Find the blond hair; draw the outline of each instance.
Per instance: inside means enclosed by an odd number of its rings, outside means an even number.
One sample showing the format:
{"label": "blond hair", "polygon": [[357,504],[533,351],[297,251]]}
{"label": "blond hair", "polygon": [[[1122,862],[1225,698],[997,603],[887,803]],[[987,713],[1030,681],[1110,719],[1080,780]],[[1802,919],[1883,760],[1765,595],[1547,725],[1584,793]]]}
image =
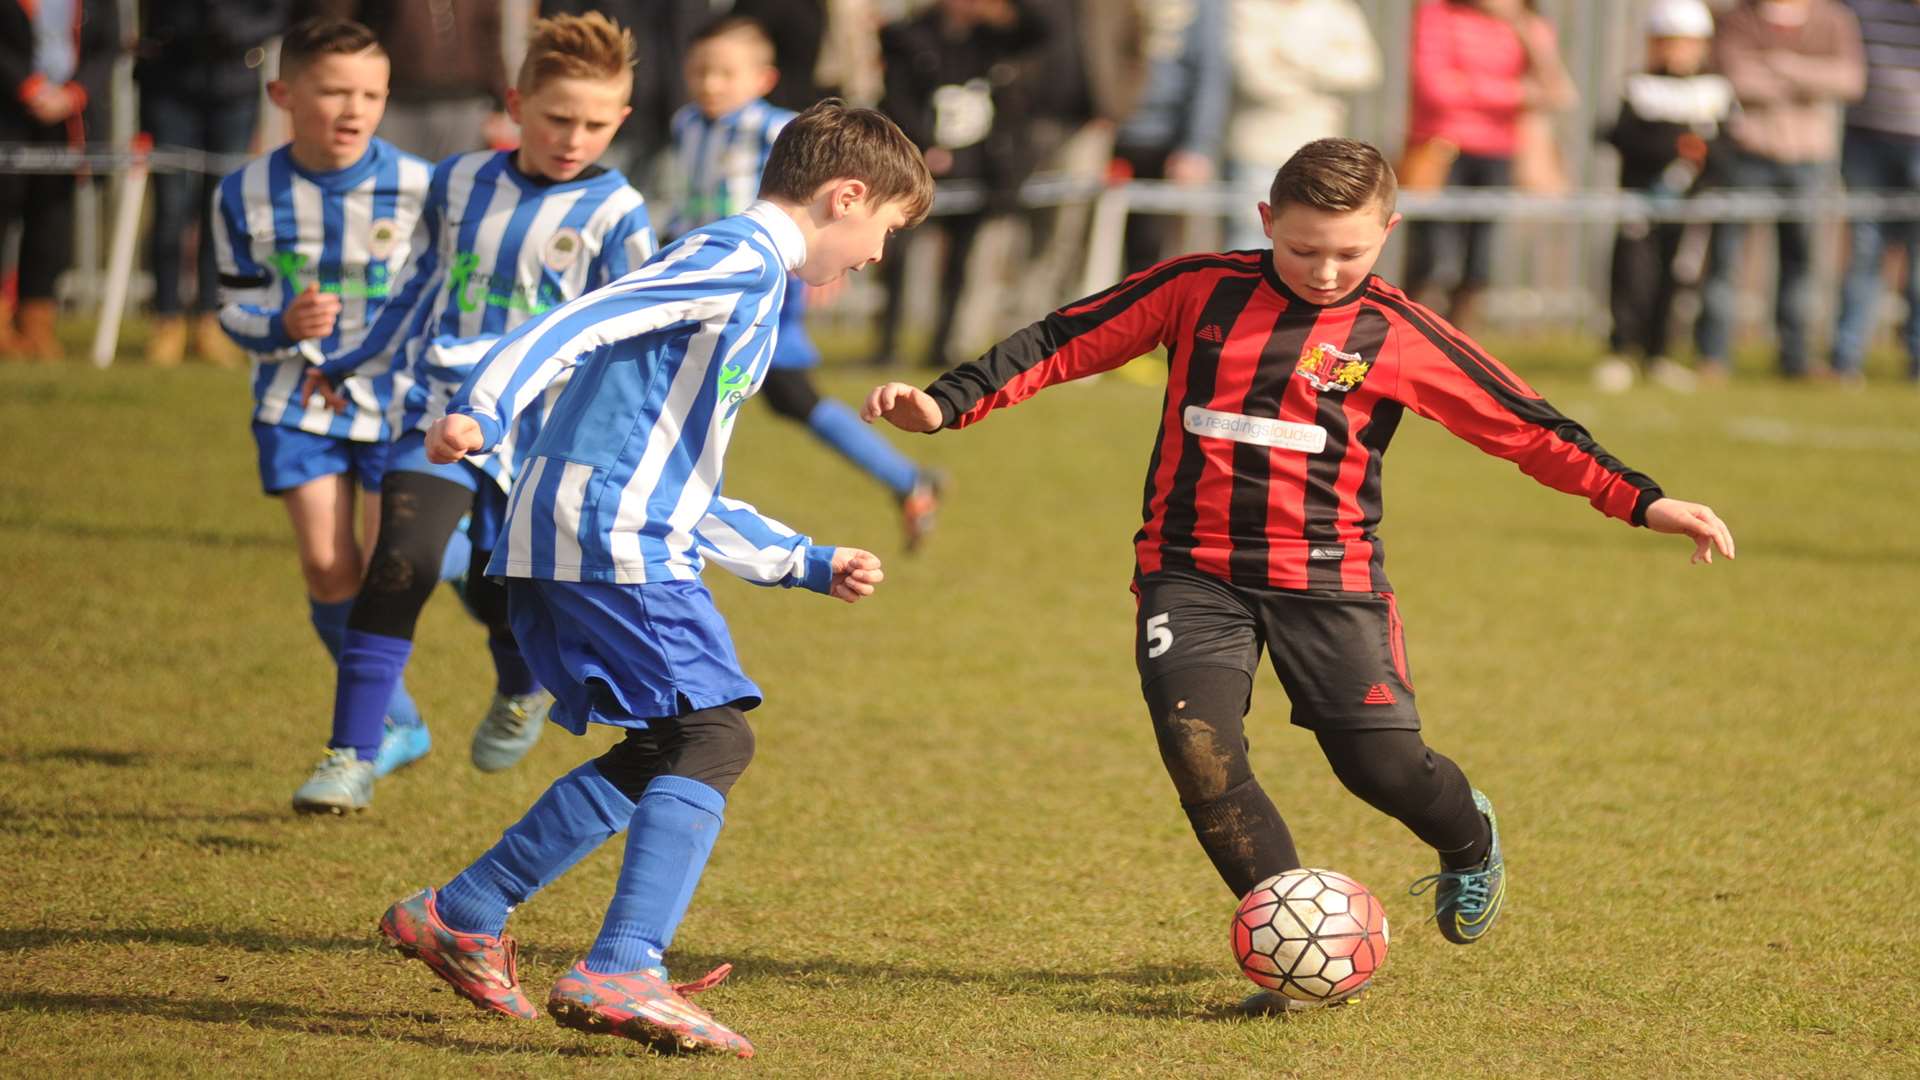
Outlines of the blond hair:
{"label": "blond hair", "polygon": [[908,228],[921,222],[932,206],[933,179],[919,150],[891,120],[876,110],[847,107],[840,99],[827,98],[806,109],[786,125],[771,148],[762,174],[760,194],[806,205],[824,184],[841,179],[857,179],[868,185],[867,204],[873,208],[897,200],[904,204]]}
{"label": "blond hair", "polygon": [[637,47],[631,32],[596,11],[581,15],[560,14],[535,21],[525,55],[515,84],[521,94],[530,94],[555,78],[619,81],[631,89]]}

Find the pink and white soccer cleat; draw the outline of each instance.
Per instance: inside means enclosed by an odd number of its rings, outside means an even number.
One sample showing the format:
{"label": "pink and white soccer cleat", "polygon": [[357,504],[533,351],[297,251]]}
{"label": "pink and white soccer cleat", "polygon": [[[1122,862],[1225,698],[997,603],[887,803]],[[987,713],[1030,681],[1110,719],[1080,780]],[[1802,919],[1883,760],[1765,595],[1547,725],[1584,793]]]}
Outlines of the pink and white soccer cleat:
{"label": "pink and white soccer cleat", "polygon": [[754,1055],[753,1045],[683,996],[712,987],[724,978],[731,966],[725,965],[692,984],[668,984],[661,969],[647,968],[621,974],[603,975],[588,971],[580,962],[555,983],[547,1002],[548,1012],[563,1026],[587,1032],[613,1034],[632,1039],[661,1051],[728,1052],[745,1059]]}
{"label": "pink and white soccer cleat", "polygon": [[447,926],[438,916],[431,887],[392,905],[379,921],[380,931],[391,946],[409,957],[420,959],[453,989],[480,1008],[521,1019],[538,1019],[537,1007],[520,991],[517,976],[517,948],[514,939],[504,934],[499,937],[459,932]]}

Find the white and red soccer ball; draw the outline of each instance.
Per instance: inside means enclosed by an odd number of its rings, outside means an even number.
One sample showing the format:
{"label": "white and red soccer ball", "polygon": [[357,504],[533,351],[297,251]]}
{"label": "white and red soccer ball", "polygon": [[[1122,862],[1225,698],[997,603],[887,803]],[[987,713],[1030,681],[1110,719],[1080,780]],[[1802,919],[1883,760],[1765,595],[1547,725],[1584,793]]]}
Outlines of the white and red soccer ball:
{"label": "white and red soccer ball", "polygon": [[1388,943],[1387,917],[1379,900],[1357,881],[1332,870],[1301,868],[1270,877],[1254,887],[1241,901],[1232,924],[1233,953],[1244,974],[1257,985],[1303,1002],[1329,1004],[1340,1001],[1365,985],[1386,958]]}

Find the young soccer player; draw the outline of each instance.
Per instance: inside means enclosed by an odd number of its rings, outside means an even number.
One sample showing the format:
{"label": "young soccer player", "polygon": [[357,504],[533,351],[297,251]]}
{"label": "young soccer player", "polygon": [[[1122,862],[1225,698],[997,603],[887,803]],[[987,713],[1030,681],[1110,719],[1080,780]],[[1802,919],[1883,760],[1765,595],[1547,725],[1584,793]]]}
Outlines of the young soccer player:
{"label": "young soccer player", "polygon": [[[328,406],[300,392],[308,359],[353,352],[393,298],[393,281],[410,256],[412,235],[427,194],[430,165],[372,136],[386,103],[389,61],[369,29],[351,21],[323,17],[302,21],[282,38],[279,77],[268,85],[271,100],[289,114],[292,141],[223,178],[217,189],[211,233],[221,282],[220,323],[253,358],[254,432],[263,490],[281,499],[294,530],[314,628],[333,659],[340,658],[350,608],[365,565],[363,539],[376,535],[388,435],[387,409],[400,382],[384,355],[342,370],[340,391]],[[419,717],[402,684],[395,682],[373,708],[403,727]],[[356,532],[356,504],[364,520]]]}
{"label": "young soccer player", "polygon": [[821,546],[721,494],[723,456],[741,404],[762,385],[777,347],[778,313],[792,276],[817,287],[879,260],[888,233],[918,223],[930,205],[933,185],[916,148],[885,116],[828,100],[796,116],[771,148],[758,200],[742,213],[692,231],[635,274],[523,325],[488,353],[428,437],[429,454],[444,462],[491,450],[558,374],[573,372],[514,481],[501,547],[488,570],[506,577],[513,630],[537,676],[558,697],[551,718],[578,735],[594,722],[628,729],[624,741],[558,780],[494,846],[447,884],[395,903],[380,920],[384,936],[483,1008],[530,1019],[535,1008],[518,986],[512,939],[502,934],[508,914],[606,839],[627,828],[625,857],[604,925],[590,953],[552,988],[547,1009],[562,1024],[670,1047],[752,1054],[751,1044],[682,996],[719,980],[725,969],[683,988],[668,983],[662,960],[703,872],[732,786],[751,759],[754,737],[743,713],[761,702],[760,690],[741,670],[725,625],[698,575],[708,558],[758,584],[806,587],[851,602],[871,594],[882,578],[879,560],[865,550]]}
{"label": "young soccer player", "polygon": [[1708,507],[1667,498],[1649,477],[1628,469],[1471,340],[1371,272],[1397,221],[1395,176],[1374,146],[1326,138],[1306,145],[1280,169],[1259,212],[1272,250],[1193,255],[1164,262],[1043,319],[921,390],[893,382],[871,392],[862,413],[920,433],[964,427],[1049,385],[1116,367],[1163,344],[1171,360],[1165,413],[1148,469],[1143,527],[1136,536],[1137,666],[1164,763],[1201,845],[1234,895],[1300,863],[1286,825],[1250,771],[1242,727],[1260,651],[1269,650],[1298,724],[1311,730],[1347,789],[1404,824],[1439,853],[1440,872],[1416,883],[1415,892],[1435,887],[1438,927],[1450,942],[1472,944],[1493,925],[1504,898],[1504,863],[1493,808],[1453,762],[1423,744],[1399,618],[1378,542],[1382,457],[1402,414],[1410,408],[1555,489],[1581,495],[1612,518],[1693,538],[1695,562],[1734,554],[1732,535]]}
{"label": "young soccer player", "polygon": [[[778,81],[773,41],[761,23],[748,17],[725,16],[696,31],[686,55],[685,74],[690,102],[674,114],[671,129],[683,197],[666,233],[671,238],[745,208],[754,199],[771,145],[795,113],[771,105],[764,99]],[[915,550],[935,523],[940,493],[937,475],[919,467],[859,420],[854,410],[839,401],[820,397],[809,374],[821,356],[805,332],[806,287],[789,288],[780,315],[779,345],[761,392],[777,416],[805,425],[814,436],[888,489],[899,505],[907,550]]]}
{"label": "young soccer player", "polygon": [[[369,805],[382,733],[380,703],[399,679],[410,652],[417,619],[436,582],[443,551],[463,516],[468,517],[473,559],[463,598],[485,624],[498,678],[492,702],[472,738],[471,761],[485,772],[515,764],[538,739],[552,697],[542,691],[512,637],[503,585],[485,576],[518,460],[516,450],[537,434],[545,409],[530,409],[490,456],[475,462],[431,463],[424,450],[426,434],[476,362],[502,335],[529,318],[624,275],[652,255],[653,237],[644,201],[620,173],[596,165],[629,110],[634,43],[630,33],[597,13],[538,21],[507,107],[523,133],[519,149],[458,154],[436,166],[421,225],[420,253],[401,292],[406,303],[389,309],[360,349],[311,370],[309,385],[322,394],[371,355],[401,344],[411,379],[385,480],[384,514],[367,576],[352,610],[340,662],[329,751],[292,799],[297,811],[346,813]],[[391,755],[408,762],[427,752],[430,740],[424,723],[401,728],[405,746]]]}

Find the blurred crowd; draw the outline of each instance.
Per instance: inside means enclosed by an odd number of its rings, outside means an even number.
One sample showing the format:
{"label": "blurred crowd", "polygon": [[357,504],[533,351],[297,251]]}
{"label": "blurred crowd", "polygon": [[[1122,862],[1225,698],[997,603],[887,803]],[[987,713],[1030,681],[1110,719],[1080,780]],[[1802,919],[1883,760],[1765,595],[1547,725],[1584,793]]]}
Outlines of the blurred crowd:
{"label": "blurred crowd", "polygon": [[[429,159],[516,139],[503,105],[517,18],[596,9],[633,29],[642,49],[630,116],[607,163],[623,169],[663,221],[671,212],[669,119],[686,98],[681,58],[694,31],[722,14],[759,19],[775,43],[779,79],[768,100],[794,110],[828,94],[886,110],[921,147],[939,181],[970,181],[985,196],[972,211],[939,215],[883,263],[886,300],[877,306],[874,362],[947,366],[1000,326],[968,332],[962,310],[983,296],[988,319],[1030,318],[1078,289],[1091,218],[1087,199],[1034,209],[1017,198],[1023,182],[1042,175],[1098,184],[1139,177],[1192,186],[1227,181],[1257,192],[1299,145],[1347,131],[1350,97],[1380,84],[1384,64],[1406,64],[1410,93],[1404,142],[1390,149],[1408,191],[1490,188],[1556,193],[1571,187],[1554,127],[1579,98],[1554,27],[1531,0],[1415,0],[1410,40],[1381,43],[1357,0],[539,0],[350,0],[141,0],[136,26],[120,25],[116,0],[0,0],[0,59],[18,92],[0,97],[0,144],[83,144],[101,125],[113,62],[132,47],[141,128],[159,145],[231,156],[261,150],[261,90],[275,37],[295,19],[324,12],[369,24],[396,61],[381,137]],[[1908,191],[1920,188],[1920,0],[1653,0],[1642,4],[1645,57],[1596,137],[1618,150],[1620,187],[1676,199],[1718,189]],[[1623,223],[1612,254],[1610,356],[1594,376],[1603,389],[1621,389],[1643,376],[1679,390],[1727,374],[1748,224]],[[1815,223],[1787,216],[1772,225],[1776,370],[1859,385],[1884,294],[1893,288],[1920,312],[1920,230],[1907,221],[1854,220],[1824,355],[1816,356]],[[146,258],[152,278],[150,362],[239,362],[211,316],[218,280],[197,226],[216,176],[175,172],[155,175]],[[72,260],[73,176],[0,174],[0,226],[10,230],[0,356],[53,357],[54,281]],[[1457,323],[1478,323],[1494,267],[1493,222],[1432,219],[1408,223],[1402,285]],[[1134,213],[1126,222],[1123,259],[1130,272],[1178,251],[1266,244],[1251,206],[1223,222]],[[903,356],[907,267],[924,263],[937,275],[932,333],[920,355]],[[1909,378],[1920,380],[1920,321],[1908,314],[1901,333]],[[1697,312],[1687,350],[1677,319]]]}

